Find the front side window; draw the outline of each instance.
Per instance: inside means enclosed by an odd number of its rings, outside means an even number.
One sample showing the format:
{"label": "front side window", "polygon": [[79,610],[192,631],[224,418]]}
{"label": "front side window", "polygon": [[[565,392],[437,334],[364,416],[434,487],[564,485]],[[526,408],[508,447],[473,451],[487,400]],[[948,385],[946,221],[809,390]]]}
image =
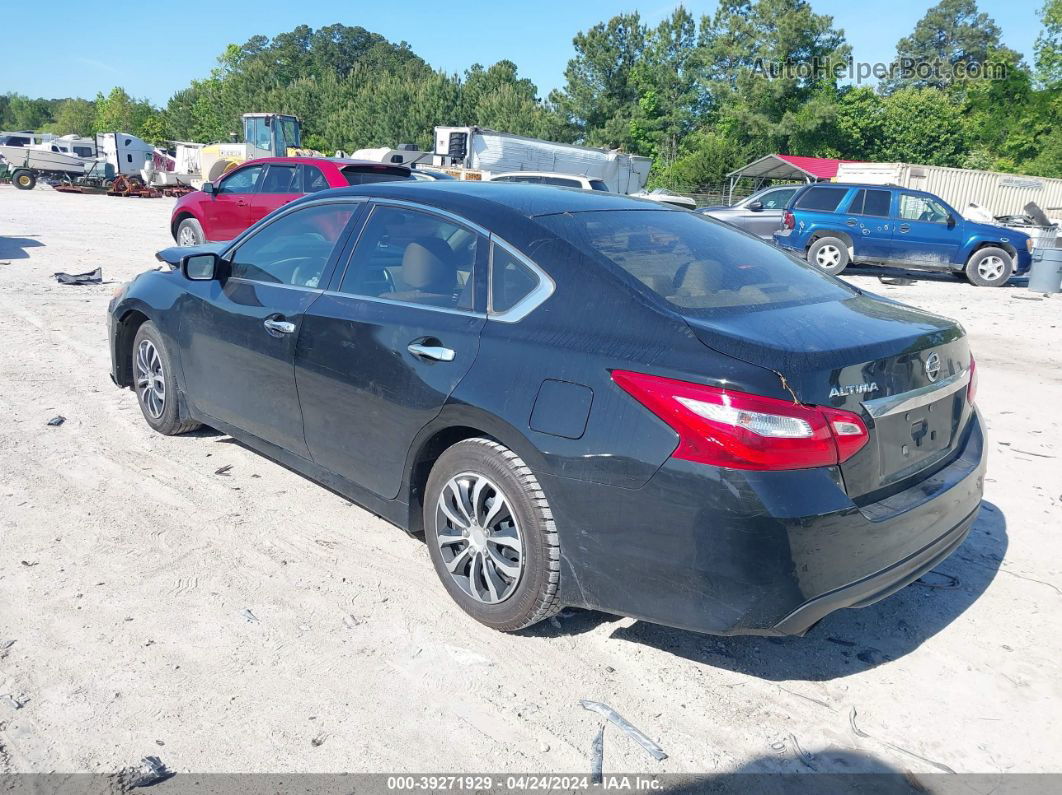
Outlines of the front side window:
{"label": "front side window", "polygon": [[914,194],[905,193],[900,195],[899,210],[899,215],[902,219],[944,224],[948,222],[949,214],[942,204],[925,196]]}
{"label": "front side window", "polygon": [[781,189],[765,193],[759,200],[764,209],[783,209],[791,200],[797,189],[793,188],[790,189]]}
{"label": "front side window", "polygon": [[474,306],[474,269],[480,237],[474,232],[439,216],[415,210],[382,205],[374,208],[348,264],[339,291],[349,294],[454,309],[471,310]]}
{"label": "front side window", "polygon": [[265,177],[259,190],[260,193],[277,194],[287,194],[300,193],[297,181],[297,165],[269,165]]}
{"label": "front side window", "polygon": [[256,165],[237,170],[220,181],[217,193],[222,194],[244,194],[253,192],[259,175],[264,167],[260,165]]}
{"label": "front side window", "polygon": [[663,210],[612,210],[568,213],[538,217],[537,221],[595,261],[622,269],[683,313],[694,315],[739,309],[744,310],[846,299],[856,294],[850,287],[802,261],[796,260],[769,244],[753,238],[726,225],[695,214]]}
{"label": "front side window", "polygon": [[830,212],[835,211],[847,192],[845,188],[817,187],[808,188],[797,200],[794,207],[807,210]]}
{"label": "front side window", "polygon": [[303,208],[287,214],[268,224],[241,244],[230,258],[232,276],[256,281],[314,288],[318,287],[332,251],[358,206],[351,203],[326,204]]}

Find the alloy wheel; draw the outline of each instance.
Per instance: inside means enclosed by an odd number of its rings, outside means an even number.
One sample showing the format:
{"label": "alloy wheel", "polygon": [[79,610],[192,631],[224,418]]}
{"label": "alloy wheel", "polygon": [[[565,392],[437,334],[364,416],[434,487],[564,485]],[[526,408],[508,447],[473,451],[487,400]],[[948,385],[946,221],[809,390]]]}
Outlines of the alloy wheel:
{"label": "alloy wheel", "polygon": [[136,388],[142,404],[153,418],[157,419],[161,417],[165,408],[166,394],[165,376],[162,365],[162,361],[158,351],[150,340],[144,338],[138,347],[136,359]]}
{"label": "alloy wheel", "polygon": [[178,244],[185,247],[189,246],[193,246],[197,244],[196,236],[194,231],[191,226],[185,225],[179,230],[178,237]]}
{"label": "alloy wheel", "polygon": [[504,601],[512,595],[518,585],[523,567],[523,546],[520,528],[509,500],[495,483],[478,473],[464,472],[450,479],[441,490],[436,507],[436,537],[446,569],[459,588],[475,600],[485,604],[496,604]]}
{"label": "alloy wheel", "polygon": [[840,261],[840,250],[836,247],[832,245],[823,245],[815,254],[816,262],[820,267],[829,268],[838,265]]}
{"label": "alloy wheel", "polygon": [[1006,267],[1004,261],[998,256],[992,255],[986,257],[978,263],[977,267],[978,275],[987,281],[993,281],[1001,276],[1004,272]]}

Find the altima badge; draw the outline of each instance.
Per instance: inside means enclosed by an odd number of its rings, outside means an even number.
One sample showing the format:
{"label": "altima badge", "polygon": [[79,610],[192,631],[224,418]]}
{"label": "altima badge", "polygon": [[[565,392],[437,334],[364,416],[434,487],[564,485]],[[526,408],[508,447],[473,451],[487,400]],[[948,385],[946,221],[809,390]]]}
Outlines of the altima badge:
{"label": "altima badge", "polygon": [[860,384],[842,385],[832,388],[830,392],[830,398],[869,393],[878,390],[878,385],[874,382],[865,382]]}
{"label": "altima badge", "polygon": [[941,367],[940,356],[936,353],[932,353],[927,358],[924,365],[927,378],[931,382],[935,382],[939,374]]}

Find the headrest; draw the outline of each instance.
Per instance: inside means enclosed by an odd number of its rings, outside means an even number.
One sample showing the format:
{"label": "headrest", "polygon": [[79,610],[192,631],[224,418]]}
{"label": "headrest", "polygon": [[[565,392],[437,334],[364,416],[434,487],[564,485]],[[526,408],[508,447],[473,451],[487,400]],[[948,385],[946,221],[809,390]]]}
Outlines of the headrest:
{"label": "headrest", "polygon": [[438,238],[425,237],[412,241],[407,245],[403,255],[401,280],[411,288],[428,292],[444,293],[452,291],[456,284],[456,268],[453,262],[453,251],[446,242]]}

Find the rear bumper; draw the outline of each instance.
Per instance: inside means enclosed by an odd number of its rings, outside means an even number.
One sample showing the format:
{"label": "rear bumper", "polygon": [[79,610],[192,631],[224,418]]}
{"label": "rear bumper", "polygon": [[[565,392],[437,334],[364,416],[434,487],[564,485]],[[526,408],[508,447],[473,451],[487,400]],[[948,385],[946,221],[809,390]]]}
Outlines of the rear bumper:
{"label": "rear bumper", "polygon": [[984,443],[980,419],[974,413],[964,430],[959,452],[946,466],[907,489],[873,504],[858,506],[844,494],[840,473],[832,469],[761,472],[726,470],[671,459],[640,489],[625,489],[548,476],[541,478],[561,534],[563,600],[569,604],[616,613],[684,629],[715,634],[801,634],[834,609],[866,606],[899,590],[947,557],[964,540],[977,514],[983,489]]}

